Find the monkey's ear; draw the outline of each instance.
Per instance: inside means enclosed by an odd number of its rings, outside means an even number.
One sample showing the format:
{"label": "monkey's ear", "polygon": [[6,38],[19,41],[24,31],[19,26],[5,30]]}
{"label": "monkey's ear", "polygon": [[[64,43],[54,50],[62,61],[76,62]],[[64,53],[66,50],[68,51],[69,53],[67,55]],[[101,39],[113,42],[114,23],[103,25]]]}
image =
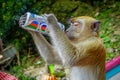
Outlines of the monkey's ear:
{"label": "monkey's ear", "polygon": [[96,21],[92,23],[91,28],[94,32],[97,32],[99,29],[100,25],[100,21]]}

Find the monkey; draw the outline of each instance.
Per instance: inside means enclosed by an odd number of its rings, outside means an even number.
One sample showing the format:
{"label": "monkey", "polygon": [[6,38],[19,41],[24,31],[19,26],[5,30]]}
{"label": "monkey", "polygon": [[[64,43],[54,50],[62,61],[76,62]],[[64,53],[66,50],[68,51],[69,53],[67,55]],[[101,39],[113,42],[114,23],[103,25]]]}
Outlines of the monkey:
{"label": "monkey", "polygon": [[52,40],[53,44],[57,51],[61,59],[63,64],[66,66],[70,67],[71,72],[70,75],[70,80],[105,80],[105,54],[106,52],[103,43],[102,39],[99,37],[99,33],[100,21],[97,20],[91,17],[85,16],[77,17],[72,19],[70,27],[66,30],[66,34],[59,29],[57,22],[57,18],[52,14],[48,14],[47,16],[46,14],[46,19],[47,25],[49,25],[48,29],[50,32],[50,36]]}
{"label": "monkey", "polygon": [[48,24],[49,35],[51,39],[52,43],[52,45],[47,42],[46,40],[40,33],[28,30],[31,34],[36,45],[41,55],[45,60],[48,63],[55,63],[62,64],[70,68],[70,80],[105,80],[105,61],[106,53],[102,39],[99,37],[99,33],[100,21],[88,16],[84,16],[76,17],[71,19],[70,27],[64,32],[57,26],[59,26],[57,23],[57,18],[53,15],[55,14],[47,14],[43,16],[46,18],[47,26]]}

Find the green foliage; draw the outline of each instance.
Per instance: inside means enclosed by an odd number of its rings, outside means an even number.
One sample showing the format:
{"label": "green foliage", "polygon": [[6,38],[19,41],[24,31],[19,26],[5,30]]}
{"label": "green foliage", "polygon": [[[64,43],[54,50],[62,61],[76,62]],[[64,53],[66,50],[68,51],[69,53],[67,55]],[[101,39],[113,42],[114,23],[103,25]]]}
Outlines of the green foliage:
{"label": "green foliage", "polygon": [[10,65],[9,72],[9,73],[15,76],[20,80],[36,80],[33,76],[31,79],[31,77],[24,74],[26,70],[27,71],[31,70],[31,68],[28,67],[33,66],[35,67],[33,68],[32,69],[34,69],[36,67],[40,67],[41,65],[45,64],[43,60],[41,58],[40,60],[39,54],[33,55],[27,55],[29,54],[21,56],[20,55],[21,60],[20,61],[21,65],[20,66],[15,63],[17,62],[12,61],[14,62]]}
{"label": "green foliage", "polygon": [[119,11],[120,7],[120,5],[117,4],[120,4],[120,2],[117,2],[113,4],[108,6],[109,5],[100,8],[100,9],[102,8],[104,9],[100,10],[99,15],[96,17],[100,20],[101,20],[102,25],[101,23],[100,37],[101,36],[103,38],[104,42],[107,52],[106,56],[106,60],[109,60],[115,57],[120,54],[120,48],[119,50],[120,46],[120,39],[119,35],[120,37],[119,29],[120,31],[119,25],[120,27],[119,20],[120,16],[118,16]]}
{"label": "green foliage", "polygon": [[19,80],[37,80],[33,78],[29,78],[31,77],[25,75],[24,73],[23,75],[24,70],[22,69],[25,69],[21,67],[16,65],[17,66],[14,66],[10,67],[10,71],[9,71],[12,75],[16,76]]}
{"label": "green foliage", "polygon": [[[1,4],[2,4],[2,8],[0,8],[1,15],[0,20],[1,18],[0,24],[2,24],[0,28],[0,36],[2,37],[4,44],[4,46],[6,46],[11,43],[16,43],[16,41],[19,42],[21,41],[19,40],[23,38],[23,35],[27,36],[25,38],[29,37],[25,34],[24,35],[24,31],[23,30],[19,28],[18,22],[19,18],[22,14],[26,12],[27,8],[27,4],[29,6],[30,3],[31,1],[32,3],[32,0],[27,0],[30,1],[30,2],[21,1],[22,0],[9,0],[5,2],[3,0]],[[13,36],[14,35],[16,36]]]}

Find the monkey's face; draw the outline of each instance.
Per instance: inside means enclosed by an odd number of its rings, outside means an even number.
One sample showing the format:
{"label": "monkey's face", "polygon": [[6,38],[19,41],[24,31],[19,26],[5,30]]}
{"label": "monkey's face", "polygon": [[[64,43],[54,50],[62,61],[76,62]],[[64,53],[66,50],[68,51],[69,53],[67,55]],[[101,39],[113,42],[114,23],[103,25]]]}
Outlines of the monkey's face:
{"label": "monkey's face", "polygon": [[79,17],[71,19],[70,27],[66,30],[66,36],[67,34],[68,38],[73,39],[80,39],[85,37],[86,35],[86,37],[89,36],[87,37],[91,36],[95,36],[99,34],[97,34],[99,27],[99,23],[101,23],[97,20],[91,17],[87,16],[82,16],[80,17]]}
{"label": "monkey's face", "polygon": [[66,35],[70,38],[72,39],[77,38],[81,35],[80,34],[82,31],[84,23],[82,23],[78,20],[74,21],[71,21],[70,26],[66,31]]}

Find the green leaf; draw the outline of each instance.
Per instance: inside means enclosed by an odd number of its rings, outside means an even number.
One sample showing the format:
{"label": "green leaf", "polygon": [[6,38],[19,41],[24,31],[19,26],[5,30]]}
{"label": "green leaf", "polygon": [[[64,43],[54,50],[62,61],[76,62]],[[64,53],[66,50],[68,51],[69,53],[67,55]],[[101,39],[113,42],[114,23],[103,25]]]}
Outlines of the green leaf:
{"label": "green leaf", "polygon": [[50,74],[54,74],[54,64],[50,64],[49,66],[48,64],[48,69],[50,73]]}

